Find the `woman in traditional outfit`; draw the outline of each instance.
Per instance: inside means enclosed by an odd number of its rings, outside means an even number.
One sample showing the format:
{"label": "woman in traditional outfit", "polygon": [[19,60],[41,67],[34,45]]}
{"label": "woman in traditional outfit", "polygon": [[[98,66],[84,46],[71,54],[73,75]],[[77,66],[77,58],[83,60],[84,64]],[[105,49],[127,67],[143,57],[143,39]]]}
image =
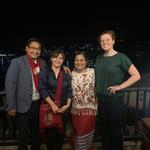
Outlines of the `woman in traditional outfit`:
{"label": "woman in traditional outfit", "polygon": [[87,65],[87,59],[86,55],[82,50],[81,52],[77,52],[75,55],[74,63],[75,67],[73,71],[72,72],[72,86],[73,94],[71,111],[73,130],[73,146],[74,150],[90,150],[92,149],[92,145],[95,128],[96,121],[97,107],[97,102],[95,96],[95,78],[94,69],[92,68],[88,68]]}

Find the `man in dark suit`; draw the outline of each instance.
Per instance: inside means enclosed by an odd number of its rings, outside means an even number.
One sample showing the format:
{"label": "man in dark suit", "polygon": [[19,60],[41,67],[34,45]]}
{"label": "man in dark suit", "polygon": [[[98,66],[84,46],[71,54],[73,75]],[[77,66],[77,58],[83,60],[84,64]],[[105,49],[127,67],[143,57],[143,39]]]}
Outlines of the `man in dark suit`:
{"label": "man in dark suit", "polygon": [[40,150],[40,145],[39,124],[39,107],[40,97],[38,89],[39,77],[40,68],[46,65],[44,61],[38,58],[40,57],[42,44],[39,40],[40,39],[32,38],[27,41],[27,42],[25,50],[26,51],[26,55],[16,58],[12,60],[7,72],[6,76],[5,85],[6,95],[8,107],[8,114],[11,116],[15,116],[16,118],[17,126],[19,134],[18,137],[18,150],[27,150],[28,140],[28,135],[30,129],[31,137],[31,145],[32,143],[31,149],[34,150]]}

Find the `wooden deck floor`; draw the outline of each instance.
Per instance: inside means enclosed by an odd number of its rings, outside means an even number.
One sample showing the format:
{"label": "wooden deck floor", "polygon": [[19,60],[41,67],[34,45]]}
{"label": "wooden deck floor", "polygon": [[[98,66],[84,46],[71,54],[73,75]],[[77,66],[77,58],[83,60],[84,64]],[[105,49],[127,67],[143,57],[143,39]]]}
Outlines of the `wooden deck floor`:
{"label": "wooden deck floor", "polygon": [[[124,142],[124,150],[141,150],[141,141],[139,141],[136,143],[132,141],[128,141]],[[14,146],[0,146],[0,150],[17,150],[17,146],[16,145]],[[93,150],[100,150],[101,146],[101,143],[99,142],[95,142],[93,145]],[[63,150],[71,150],[71,146],[68,144],[64,144],[63,146]],[[41,147],[41,150],[46,150],[46,146],[44,143]],[[28,149],[30,150],[30,148]]]}

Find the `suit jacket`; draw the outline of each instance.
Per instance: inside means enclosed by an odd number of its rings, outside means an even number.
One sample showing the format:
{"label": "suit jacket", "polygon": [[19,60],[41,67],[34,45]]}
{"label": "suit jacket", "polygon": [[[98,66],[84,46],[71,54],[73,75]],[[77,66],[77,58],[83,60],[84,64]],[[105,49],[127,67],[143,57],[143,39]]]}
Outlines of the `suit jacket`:
{"label": "suit jacket", "polygon": [[[6,100],[7,100],[8,110],[16,109],[16,111],[20,113],[24,113],[28,111],[30,109],[32,101],[33,88],[32,79],[32,74],[28,60],[26,56],[26,55],[19,57],[12,60],[10,65],[7,71],[5,82]],[[40,60],[42,67],[46,65],[44,61],[40,59]]]}

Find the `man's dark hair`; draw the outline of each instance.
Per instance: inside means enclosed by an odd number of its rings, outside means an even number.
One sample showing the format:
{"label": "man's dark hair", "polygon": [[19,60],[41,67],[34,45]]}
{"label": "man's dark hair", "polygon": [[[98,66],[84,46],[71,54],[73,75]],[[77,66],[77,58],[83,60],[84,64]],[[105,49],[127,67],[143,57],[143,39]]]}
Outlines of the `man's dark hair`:
{"label": "man's dark hair", "polygon": [[42,48],[42,43],[40,39],[36,38],[33,37],[33,38],[28,39],[27,44],[25,45],[29,46],[31,46],[29,45],[33,42],[36,42],[40,44]]}

